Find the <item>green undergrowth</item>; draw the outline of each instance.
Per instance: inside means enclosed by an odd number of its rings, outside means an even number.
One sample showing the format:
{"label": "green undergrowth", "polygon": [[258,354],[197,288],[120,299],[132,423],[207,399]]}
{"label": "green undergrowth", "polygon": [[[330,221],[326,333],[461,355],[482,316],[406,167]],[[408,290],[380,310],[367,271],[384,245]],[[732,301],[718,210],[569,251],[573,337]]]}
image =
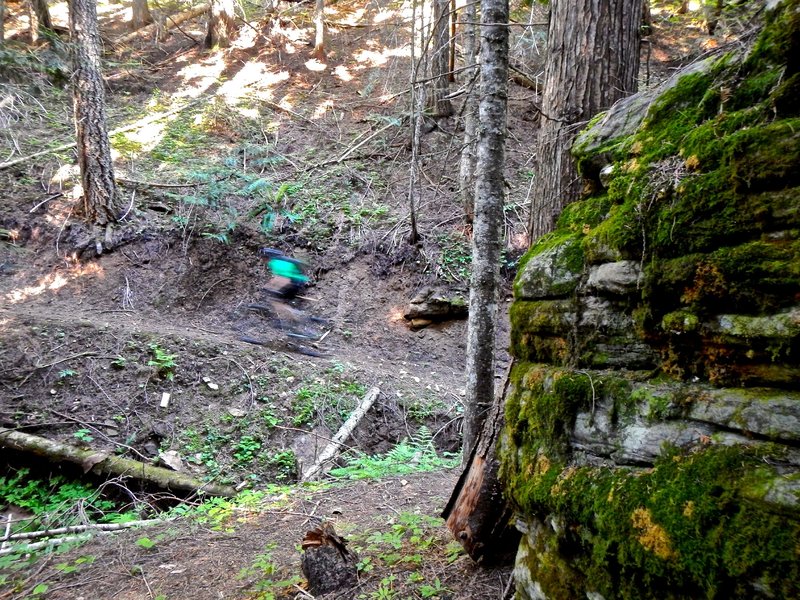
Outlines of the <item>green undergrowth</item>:
{"label": "green undergrowth", "polygon": [[404,439],[384,455],[370,455],[360,452],[351,453],[345,457],[345,465],[331,470],[328,474],[335,479],[351,480],[372,479],[408,474],[416,472],[426,472],[438,470],[444,468],[453,468],[460,464],[460,455],[446,452],[439,454],[434,446],[430,430],[426,426],[421,426],[416,434],[409,439]]}

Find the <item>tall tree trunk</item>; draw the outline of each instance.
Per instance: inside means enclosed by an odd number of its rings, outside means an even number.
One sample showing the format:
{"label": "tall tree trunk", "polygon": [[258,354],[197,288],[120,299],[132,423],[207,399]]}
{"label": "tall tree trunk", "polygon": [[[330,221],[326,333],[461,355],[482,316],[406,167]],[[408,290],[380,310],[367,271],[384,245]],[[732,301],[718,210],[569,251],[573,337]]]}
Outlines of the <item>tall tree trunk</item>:
{"label": "tall tree trunk", "polygon": [[322,61],[326,58],[325,43],[325,35],[324,12],[325,4],[324,0],[316,0],[314,17],[315,27],[315,44],[312,56],[318,60]]}
{"label": "tall tree trunk", "polygon": [[465,221],[469,224],[473,223],[474,217],[476,153],[478,120],[478,87],[476,83],[479,72],[477,63],[478,49],[478,38],[475,25],[477,18],[476,2],[468,2],[464,8],[463,17],[464,25],[462,31],[463,43],[466,65],[471,66],[466,72],[468,78],[467,87],[467,95],[464,101],[464,139],[460,162],[460,175],[459,179],[461,199],[464,207]]}
{"label": "tall tree trunk", "polygon": [[231,41],[237,30],[235,23],[234,4],[234,0],[211,0],[211,9],[208,24],[208,28],[205,40],[205,46],[209,48],[217,47],[222,48],[230,46]]}
{"label": "tall tree trunk", "polygon": [[467,376],[464,423],[464,461],[465,463],[494,399],[495,344],[497,317],[497,302],[505,185],[503,172],[505,159],[504,146],[506,130],[508,60],[508,0],[483,0],[481,22],[481,77],[479,114],[480,124],[477,149],[477,174],[473,236],[467,343],[466,372]]}
{"label": "tall tree trunk", "polygon": [[5,42],[5,11],[6,7],[5,0],[0,0],[0,46],[3,46]]}
{"label": "tall tree trunk", "polygon": [[582,187],[570,150],[574,137],[583,124],[596,113],[610,107],[615,101],[636,92],[639,61],[640,28],[642,20],[642,0],[552,0],[541,121],[537,146],[537,166],[533,188],[529,230],[531,244],[554,228],[556,220],[564,206],[578,198]]}
{"label": "tall tree trunk", "polygon": [[100,67],[100,38],[97,23],[96,0],[69,0],[69,21],[74,43],[74,68],[73,89],[77,150],[83,188],[83,203],[81,213],[87,221],[100,225],[104,225],[116,221],[119,209],[105,115],[105,93]]}
{"label": "tall tree trunk", "polygon": [[433,52],[431,63],[431,75],[433,79],[430,92],[428,96],[429,102],[428,106],[433,117],[446,117],[453,114],[452,102],[448,99],[449,91],[449,55],[450,51],[449,30],[449,12],[450,0],[433,0],[433,30],[432,34]]}
{"label": "tall tree trunk", "polygon": [[153,18],[149,9],[147,0],[132,0],[132,10],[131,29],[137,30],[153,22]]}
{"label": "tall tree trunk", "polygon": [[52,22],[49,11],[47,0],[30,0],[29,14],[30,18],[30,35],[32,43],[36,43],[43,32],[52,29]]}

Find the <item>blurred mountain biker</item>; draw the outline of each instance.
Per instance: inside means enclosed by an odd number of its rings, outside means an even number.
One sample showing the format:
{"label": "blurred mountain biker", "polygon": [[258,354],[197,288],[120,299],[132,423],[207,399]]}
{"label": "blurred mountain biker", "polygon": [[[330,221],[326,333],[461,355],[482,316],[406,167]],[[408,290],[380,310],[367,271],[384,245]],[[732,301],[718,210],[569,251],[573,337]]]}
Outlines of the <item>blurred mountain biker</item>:
{"label": "blurred mountain biker", "polygon": [[301,261],[287,256],[279,250],[271,248],[261,248],[259,254],[267,260],[267,265],[272,276],[267,285],[267,291],[272,295],[283,300],[292,300],[309,283],[309,278],[306,274],[307,264]]}

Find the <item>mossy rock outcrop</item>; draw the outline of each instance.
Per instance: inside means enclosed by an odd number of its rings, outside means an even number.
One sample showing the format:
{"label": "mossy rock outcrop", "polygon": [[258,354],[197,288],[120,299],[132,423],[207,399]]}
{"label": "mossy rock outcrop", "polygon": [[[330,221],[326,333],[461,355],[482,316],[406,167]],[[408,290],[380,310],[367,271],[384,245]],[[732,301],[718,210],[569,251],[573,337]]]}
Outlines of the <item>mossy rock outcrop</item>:
{"label": "mossy rock outcrop", "polygon": [[556,231],[536,242],[521,263],[512,310],[512,352],[517,360],[506,401],[506,427],[501,446],[502,478],[524,534],[515,570],[519,598],[637,598],[800,598],[800,242],[800,0],[786,0],[765,11],[763,29],[748,47],[710,57],[678,74],[660,88],[623,101],[591,123],[572,149],[596,193],[564,209]]}

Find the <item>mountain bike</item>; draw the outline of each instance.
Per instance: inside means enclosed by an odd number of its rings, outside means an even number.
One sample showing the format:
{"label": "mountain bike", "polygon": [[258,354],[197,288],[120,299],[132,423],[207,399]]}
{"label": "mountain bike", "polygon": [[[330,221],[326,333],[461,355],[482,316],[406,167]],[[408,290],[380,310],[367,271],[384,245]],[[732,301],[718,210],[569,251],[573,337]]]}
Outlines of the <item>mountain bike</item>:
{"label": "mountain bike", "polygon": [[325,319],[315,316],[295,307],[276,297],[277,298],[267,298],[266,302],[246,305],[248,310],[265,318],[268,324],[273,328],[283,333],[286,338],[283,342],[271,340],[265,340],[248,336],[241,336],[240,340],[248,343],[266,346],[282,346],[288,350],[312,356],[324,356],[319,350],[318,343],[322,341],[332,329],[330,322]]}

